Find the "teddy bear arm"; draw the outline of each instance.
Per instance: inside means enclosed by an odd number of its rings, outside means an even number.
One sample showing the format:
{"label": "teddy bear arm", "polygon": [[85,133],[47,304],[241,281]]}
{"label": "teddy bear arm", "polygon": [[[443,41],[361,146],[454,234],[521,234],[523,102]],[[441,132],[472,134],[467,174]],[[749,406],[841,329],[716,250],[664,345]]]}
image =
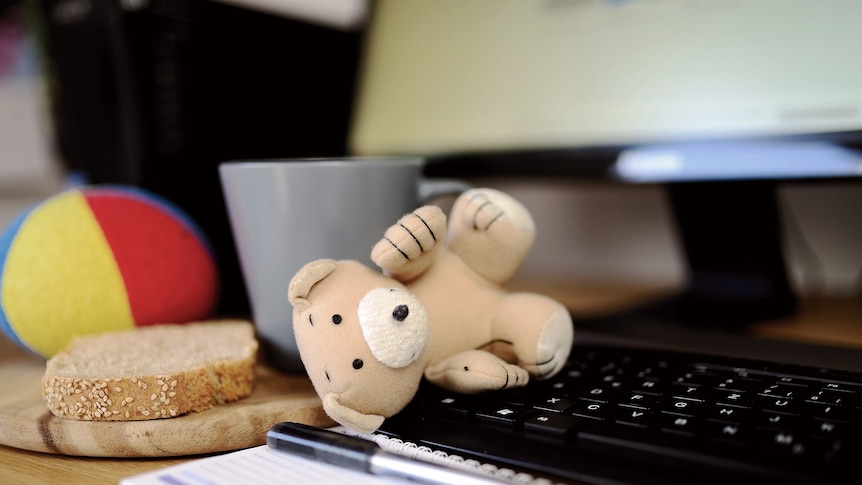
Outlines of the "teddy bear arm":
{"label": "teddy bear arm", "polygon": [[526,370],[516,365],[508,363],[495,355],[482,350],[470,350],[453,355],[425,369],[425,377],[431,382],[441,387],[457,392],[469,394],[492,390],[499,390],[524,386],[529,382],[529,375]]}
{"label": "teddy bear arm", "polygon": [[425,272],[434,262],[437,254],[445,242],[447,230],[446,225],[446,216],[438,206],[423,206],[410,213],[403,216],[394,224],[387,229],[383,237],[372,248],[371,259],[382,269],[397,280],[404,282],[411,280]]}

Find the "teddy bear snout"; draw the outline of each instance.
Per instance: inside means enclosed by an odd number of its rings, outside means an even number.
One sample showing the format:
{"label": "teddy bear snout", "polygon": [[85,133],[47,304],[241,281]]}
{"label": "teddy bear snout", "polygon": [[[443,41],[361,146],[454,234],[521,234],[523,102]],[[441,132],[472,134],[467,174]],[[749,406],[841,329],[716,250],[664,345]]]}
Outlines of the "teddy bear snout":
{"label": "teddy bear snout", "polygon": [[386,366],[394,368],[402,368],[414,362],[425,348],[430,330],[427,312],[415,296],[406,289],[396,288],[376,288],[368,292],[359,303],[358,312],[359,321],[365,341],[374,358]]}
{"label": "teddy bear snout", "polygon": [[409,313],[409,307],[403,304],[395,307],[392,313],[393,318],[398,322],[402,322],[408,317]]}

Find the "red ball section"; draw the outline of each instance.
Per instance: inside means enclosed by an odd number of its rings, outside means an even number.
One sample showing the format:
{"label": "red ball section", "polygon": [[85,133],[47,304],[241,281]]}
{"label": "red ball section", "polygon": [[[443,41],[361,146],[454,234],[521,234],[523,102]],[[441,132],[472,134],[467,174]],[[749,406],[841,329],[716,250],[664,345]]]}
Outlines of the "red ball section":
{"label": "red ball section", "polygon": [[110,190],[98,191],[85,191],[85,197],[111,248],[126,286],[131,312],[136,325],[141,326],[162,323],[181,323],[209,318],[215,306],[218,290],[218,277],[216,265],[206,245],[183,218],[166,205],[138,193],[132,195]]}

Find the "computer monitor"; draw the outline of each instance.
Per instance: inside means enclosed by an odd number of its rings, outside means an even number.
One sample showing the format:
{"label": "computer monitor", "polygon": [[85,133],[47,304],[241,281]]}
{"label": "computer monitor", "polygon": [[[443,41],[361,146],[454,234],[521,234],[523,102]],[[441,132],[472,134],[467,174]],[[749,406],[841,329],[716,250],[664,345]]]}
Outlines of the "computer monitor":
{"label": "computer monitor", "polygon": [[687,290],[659,310],[683,321],[741,324],[790,314],[797,305],[784,263],[776,186],[786,181],[858,178],[862,170],[862,59],[856,51],[862,43],[862,2],[851,0],[434,0],[379,0],[374,2],[366,35],[362,72],[349,147],[356,154],[415,154],[427,156],[429,176],[542,176],[604,179],[626,184],[659,184],[667,190],[688,268]]}

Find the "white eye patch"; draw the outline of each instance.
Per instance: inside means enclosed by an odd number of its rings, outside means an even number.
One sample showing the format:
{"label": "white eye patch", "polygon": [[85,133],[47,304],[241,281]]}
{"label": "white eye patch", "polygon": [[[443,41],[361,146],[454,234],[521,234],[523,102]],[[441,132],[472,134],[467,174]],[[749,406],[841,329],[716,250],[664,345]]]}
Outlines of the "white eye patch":
{"label": "white eye patch", "polygon": [[363,335],[374,357],[383,364],[395,368],[405,367],[417,359],[427,343],[429,329],[427,312],[415,297],[406,290],[395,288],[377,288],[367,293],[360,302],[358,308],[358,316]]}

